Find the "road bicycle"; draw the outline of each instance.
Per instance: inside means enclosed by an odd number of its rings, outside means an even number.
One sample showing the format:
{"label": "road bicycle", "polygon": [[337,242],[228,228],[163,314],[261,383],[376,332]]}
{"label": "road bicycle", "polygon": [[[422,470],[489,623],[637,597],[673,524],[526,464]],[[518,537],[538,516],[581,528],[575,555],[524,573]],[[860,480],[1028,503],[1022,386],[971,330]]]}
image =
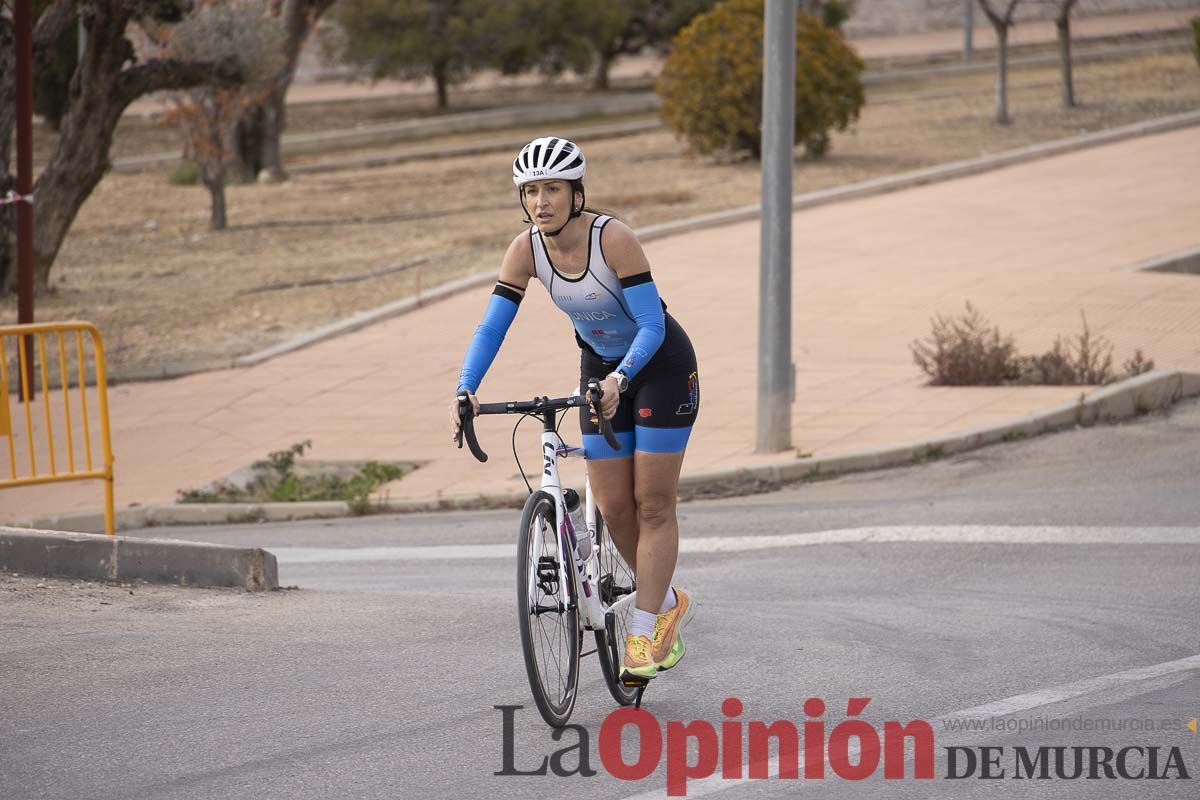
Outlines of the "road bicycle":
{"label": "road bicycle", "polygon": [[[559,458],[584,458],[584,448],[566,444],[557,432],[556,413],[587,405],[610,446],[619,451],[621,446],[600,411],[600,381],[591,379],[586,394],[560,398],[536,397],[532,400],[479,404],[478,415],[517,414],[537,418],[542,421],[541,486],[531,491],[521,514],[518,548],[517,605],[521,642],[528,681],[539,712],[549,725],[560,728],[568,722],[576,701],[581,657],[596,653],[610,694],[619,705],[640,705],[646,681],[620,678],[622,653],[636,598],[636,579],[608,534],[585,473],[583,498],[584,530],[577,530],[567,506],[574,490],[561,487],[558,466]],[[464,437],[472,454],[482,463],[488,460],[474,433],[472,405],[465,393],[457,396],[461,426],[456,442],[461,449]],[[582,653],[585,631],[594,633],[595,649]],[[516,427],[513,432],[515,458]]]}

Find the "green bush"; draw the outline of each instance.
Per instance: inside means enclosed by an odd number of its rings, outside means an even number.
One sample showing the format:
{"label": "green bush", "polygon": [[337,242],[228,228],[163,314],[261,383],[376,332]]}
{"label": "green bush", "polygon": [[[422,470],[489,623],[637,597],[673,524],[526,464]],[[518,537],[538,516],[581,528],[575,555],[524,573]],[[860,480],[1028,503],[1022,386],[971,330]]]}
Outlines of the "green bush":
{"label": "green bush", "polygon": [[170,174],[168,178],[169,182],[174,185],[189,186],[196,185],[199,181],[199,174],[198,169],[194,161],[190,160],[186,160],[180,162]]}
{"label": "green bush", "polygon": [[[661,115],[667,126],[686,139],[692,150],[704,154],[721,152],[748,153],[757,159],[761,155],[763,0],[727,0],[706,13],[698,16],[676,36],[655,88],[662,101]],[[865,99],[860,75],[864,64],[841,36],[810,15],[798,13],[796,44],[795,139],[810,157],[820,157],[828,151],[831,129],[845,130],[858,116]]]}
{"label": "green bush", "polygon": [[828,0],[821,6],[822,22],[828,28],[841,30],[843,25],[854,13],[857,0]]}

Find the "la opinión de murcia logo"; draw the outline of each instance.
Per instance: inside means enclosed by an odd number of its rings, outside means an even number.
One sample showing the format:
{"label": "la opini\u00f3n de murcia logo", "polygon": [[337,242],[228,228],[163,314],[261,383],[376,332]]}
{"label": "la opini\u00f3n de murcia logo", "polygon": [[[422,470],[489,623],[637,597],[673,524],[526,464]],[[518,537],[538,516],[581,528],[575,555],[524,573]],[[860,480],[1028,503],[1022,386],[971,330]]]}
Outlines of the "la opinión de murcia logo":
{"label": "la opini\u00f3n de murcia logo", "polygon": [[[924,720],[882,722],[882,732],[861,716],[871,698],[848,698],[845,719],[826,732],[824,700],[808,697],[802,708],[809,719],[798,726],[787,719],[769,722],[741,719],[745,708],[739,698],[729,697],[720,705],[724,718],[717,724],[704,720],[660,722],[649,710],[626,707],[613,710],[600,725],[596,750],[600,766],[611,776],[626,781],[644,781],[665,763],[667,796],[686,797],[689,782],[716,776],[726,780],[801,779],[801,758],[804,780],[842,779],[860,782],[881,772],[885,780],[935,779],[935,739],[933,726]],[[1179,747],[1129,746],[1120,748],[1063,746],[1023,747],[945,747],[945,779],[1191,779]],[[492,774],[500,776],[596,777],[590,732],[582,725],[572,724],[548,732],[557,748],[550,754],[517,763],[514,730],[519,705],[497,705],[502,717],[503,739],[502,768]],[[634,752],[622,751],[622,738],[637,739]],[[778,755],[774,759],[769,756],[773,744]]]}
{"label": "la opini\u00f3n de murcia logo", "polygon": [[[886,779],[906,778],[905,742],[910,742],[914,753],[912,778],[934,779],[934,730],[927,721],[918,720],[903,724],[898,721],[883,722],[883,735],[870,723],[861,719],[845,719],[827,733],[825,722],[813,718],[802,723],[803,745],[801,749],[801,729],[788,719],[769,722],[739,719],[745,709],[737,697],[724,700],[721,710],[725,718],[717,726],[707,720],[669,721],[662,725],[648,710],[625,707],[612,711],[600,726],[597,747],[600,764],[612,777],[636,782],[650,777],[665,760],[668,796],[686,796],[688,781],[719,775],[730,780],[769,778],[770,749],[773,742],[778,752],[777,776],[781,779],[799,779],[802,756],[805,779],[825,779],[827,763],[833,775],[848,780],[862,780],[874,775],[882,764]],[[559,743],[571,733],[576,741],[559,749],[531,768],[519,768],[516,763],[514,736],[515,713],[523,706],[495,706],[503,715],[503,768],[493,774],[503,776],[521,775],[594,776],[589,733],[582,725],[570,725],[551,731],[552,740]],[[637,756],[628,761],[622,751],[622,738],[627,728],[637,734]],[[809,718],[822,716],[827,708],[821,698],[808,698],[803,709]],[[871,698],[849,698],[846,708],[847,717],[856,717],[865,710]],[[689,747],[695,747],[696,759],[689,759]]]}
{"label": "la opini\u00f3n de murcia logo", "polygon": [[1008,768],[1003,765],[1007,754],[1004,747],[945,747],[947,756],[946,779],[978,779],[1087,779],[1163,780],[1170,779],[1191,779],[1178,747],[1128,746],[1116,749],[1104,746],[1042,746],[1034,748],[1019,746],[1013,748]]}

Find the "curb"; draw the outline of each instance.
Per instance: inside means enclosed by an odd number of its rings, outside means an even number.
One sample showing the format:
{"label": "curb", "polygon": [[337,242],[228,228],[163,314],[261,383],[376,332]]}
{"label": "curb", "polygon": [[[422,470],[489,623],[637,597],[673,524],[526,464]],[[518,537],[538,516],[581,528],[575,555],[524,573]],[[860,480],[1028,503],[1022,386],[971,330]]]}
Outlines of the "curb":
{"label": "curb", "polygon": [[[529,140],[523,137],[498,138],[482,142],[422,146],[375,156],[361,156],[338,159],[328,159],[306,164],[301,163],[288,167],[288,172],[295,175],[316,174],[354,169],[364,169],[399,164],[421,159],[453,157],[486,154],[503,151],[517,151]],[[566,128],[558,133],[572,140],[593,140],[618,137],[663,129],[661,121],[653,119],[574,129]]]}
{"label": "curb", "polygon": [[[1147,135],[1168,132],[1200,124],[1200,110],[1151,120],[1117,128],[1024,147],[978,158],[963,160],[794,196],[793,210],[801,210],[945,181]],[[296,338],[232,360],[233,367],[252,366],[271,358],[298,350],[449,297],[461,291],[494,282],[495,269],[443,284],[421,295],[387,304],[329,324]],[[712,226],[752,220],[761,216],[761,204],[753,204],[644,227],[634,232],[643,243]]]}
{"label": "curb", "polygon": [[[1072,63],[1076,65],[1145,54],[1183,52],[1191,49],[1190,38],[1184,29],[1179,29],[1177,38],[1171,36],[1169,31],[1160,31],[1161,40],[1153,42],[1091,47],[1077,50],[1074,46],[1081,44],[1081,40],[1073,40]],[[905,67],[871,72],[864,71],[861,78],[864,86],[878,85],[917,78],[931,78],[990,72],[996,71],[995,49],[985,51],[991,56],[968,63],[955,63],[930,66]],[[1060,55],[1056,52],[1043,53],[1008,58],[1008,68],[1056,65],[1060,63]],[[1054,44],[1047,40],[1039,44],[1044,46]]]}
{"label": "curb", "polygon": [[[914,465],[999,443],[1015,441],[1065,429],[1115,423],[1169,408],[1180,400],[1200,396],[1200,373],[1165,370],[1156,370],[1080,394],[1080,400],[1065,403],[1006,422],[884,448],[756,466],[685,473],[680,479],[678,495],[681,501],[765,493],[798,482],[859,472]],[[142,506],[118,510],[115,517],[119,530],[153,526],[238,523],[253,521],[280,521],[351,516],[345,502],[242,504],[171,504]],[[505,492],[452,495],[383,501],[380,505],[383,512],[410,513],[520,508],[528,495],[519,489]],[[103,530],[103,514],[87,513],[38,518],[27,522],[28,527],[49,527]],[[4,528],[0,528],[0,568],[4,568]],[[273,566],[275,557],[263,552]]]}
{"label": "curb", "polygon": [[103,581],[122,581],[139,580],[185,586],[236,587],[251,591],[279,589],[277,565],[274,555],[261,549],[179,541],[0,527],[0,569],[20,573]]}
{"label": "curb", "polygon": [[1200,274],[1200,246],[1182,251],[1156,257],[1136,263],[1122,269],[1123,272],[1153,272],[1182,274]]}

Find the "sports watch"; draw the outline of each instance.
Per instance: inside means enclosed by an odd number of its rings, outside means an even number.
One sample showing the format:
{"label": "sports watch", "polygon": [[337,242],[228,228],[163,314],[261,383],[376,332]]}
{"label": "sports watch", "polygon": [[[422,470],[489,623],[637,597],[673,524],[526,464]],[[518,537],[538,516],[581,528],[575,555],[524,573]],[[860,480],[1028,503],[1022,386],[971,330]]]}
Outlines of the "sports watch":
{"label": "sports watch", "polygon": [[626,375],[619,371],[612,371],[607,377],[615,380],[616,381],[619,393],[624,393],[627,389],[629,385],[629,379]]}

